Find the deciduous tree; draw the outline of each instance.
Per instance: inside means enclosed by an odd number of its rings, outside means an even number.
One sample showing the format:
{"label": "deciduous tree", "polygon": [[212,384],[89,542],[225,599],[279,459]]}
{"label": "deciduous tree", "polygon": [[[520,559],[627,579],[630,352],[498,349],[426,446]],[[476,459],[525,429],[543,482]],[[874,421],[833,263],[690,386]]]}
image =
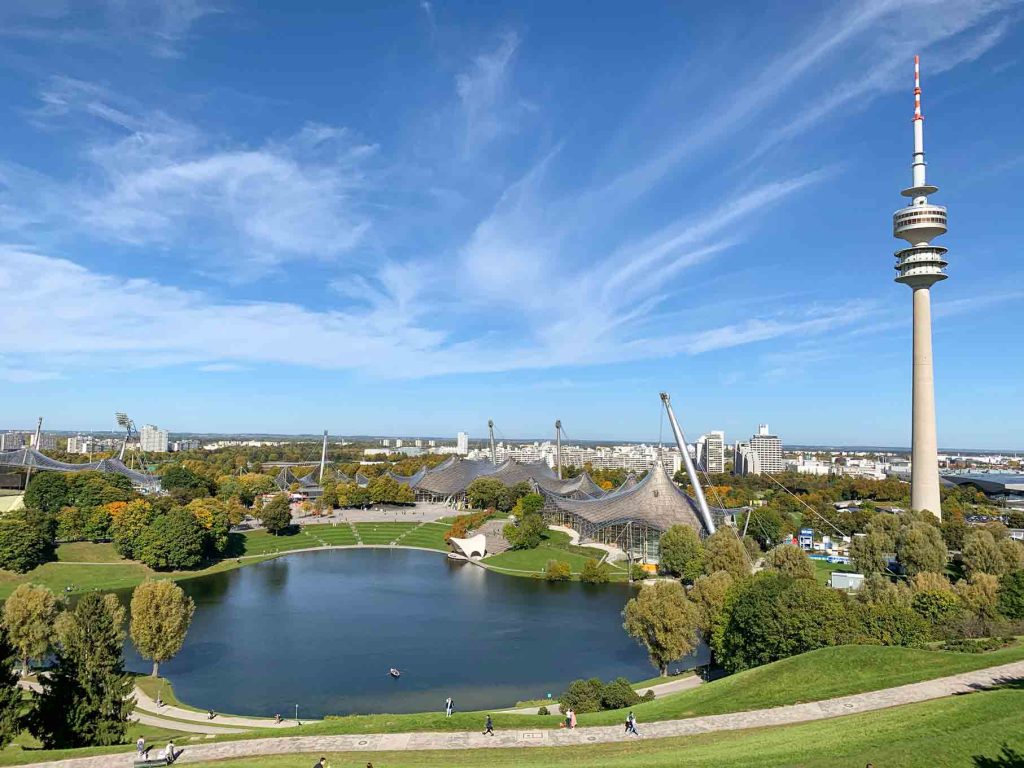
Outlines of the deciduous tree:
{"label": "deciduous tree", "polygon": [[766,564],[769,569],[797,578],[815,579],[814,565],[802,549],[791,544],[782,544],[775,547],[766,554]]}
{"label": "deciduous tree", "polygon": [[202,564],[207,544],[208,533],[189,510],[180,507],[172,509],[168,514],[156,517],[141,534],[137,542],[136,555],[139,560],[154,570],[178,570],[194,568]]}
{"label": "deciduous tree", "polygon": [[175,583],[165,580],[144,582],[134,589],[132,597],[130,633],[133,642],[141,656],[153,662],[152,676],[157,677],[159,673],[159,664],[174,657],[183,645],[195,608],[193,600]]}
{"label": "deciduous tree", "polygon": [[22,690],[18,684],[18,679],[14,669],[14,662],[17,651],[8,638],[8,634],[5,628],[0,627],[0,750],[4,749],[22,731]]}
{"label": "deciduous tree", "polygon": [[663,533],[660,540],[660,559],[659,563],[662,569],[671,574],[691,582],[702,574],[704,549],[697,534],[691,527],[684,525],[674,525]]}
{"label": "deciduous tree", "polygon": [[142,533],[149,525],[155,516],[151,504],[145,500],[139,499],[127,503],[111,521],[112,539],[115,550],[123,557],[127,559],[137,559],[137,552],[138,540]]}
{"label": "deciduous tree", "polygon": [[714,628],[721,616],[727,597],[728,591],[735,581],[732,575],[725,571],[719,571],[700,577],[695,580],[688,594],[691,601],[697,609],[697,626],[705,640],[710,640]]}
{"label": "deciduous tree", "polygon": [[260,513],[260,519],[267,532],[276,535],[291,527],[292,520],[289,499],[287,494],[282,493],[276,495],[268,502],[264,506]]}
{"label": "deciduous tree", "polygon": [[10,513],[0,520],[0,569],[24,573],[31,570],[53,558],[55,547],[52,533],[38,511],[26,510],[16,513]]}
{"label": "deciduous tree", "polygon": [[58,602],[53,592],[44,586],[24,584],[18,586],[3,604],[3,623],[7,631],[7,638],[17,650],[22,664],[23,674],[28,674],[30,660],[44,658],[50,648],[54,632],[54,623],[58,614]]}
{"label": "deciduous tree", "polygon": [[742,578],[750,573],[751,567],[744,548],[733,529],[723,526],[705,540],[704,545],[703,568],[705,574],[721,571],[729,572],[734,578]]}
{"label": "deciduous tree", "polygon": [[625,631],[646,648],[651,662],[662,676],[666,675],[670,663],[692,652],[697,642],[698,614],[697,609],[687,597],[683,586],[677,582],[661,581],[650,586],[641,588],[638,595],[628,602],[623,612]]}
{"label": "deciduous tree", "polygon": [[962,555],[963,563],[968,574],[983,573],[999,576],[1006,571],[1006,562],[991,532],[983,529],[975,529],[966,534]]}
{"label": "deciduous tree", "polygon": [[1000,581],[998,592],[998,610],[1009,619],[1017,621],[1024,620],[1024,570],[1016,570],[1003,577]]}

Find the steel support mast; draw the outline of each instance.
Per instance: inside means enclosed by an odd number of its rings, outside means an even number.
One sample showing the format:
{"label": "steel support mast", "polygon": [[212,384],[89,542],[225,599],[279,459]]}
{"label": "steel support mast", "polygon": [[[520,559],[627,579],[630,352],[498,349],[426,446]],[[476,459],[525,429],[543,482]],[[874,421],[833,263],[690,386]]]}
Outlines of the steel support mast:
{"label": "steel support mast", "polygon": [[323,440],[319,474],[319,478],[318,482],[322,485],[324,477],[326,464],[327,443],[328,431],[325,429],[323,433]]}
{"label": "steel support mast", "polygon": [[685,437],[672,409],[669,393],[661,392],[660,396],[667,413],[678,448],[679,447],[687,474],[693,487],[702,521],[709,535],[716,533],[716,527],[708,506],[693,463],[686,445]]}
{"label": "steel support mast", "polygon": [[562,480],[562,467],[561,444],[561,421],[557,419],[555,423],[556,437],[556,455],[557,475],[558,479]]}
{"label": "steel support mast", "polygon": [[493,420],[488,420],[489,439],[490,449],[492,457],[492,464],[496,466],[498,462],[497,461],[494,432],[494,424]]}

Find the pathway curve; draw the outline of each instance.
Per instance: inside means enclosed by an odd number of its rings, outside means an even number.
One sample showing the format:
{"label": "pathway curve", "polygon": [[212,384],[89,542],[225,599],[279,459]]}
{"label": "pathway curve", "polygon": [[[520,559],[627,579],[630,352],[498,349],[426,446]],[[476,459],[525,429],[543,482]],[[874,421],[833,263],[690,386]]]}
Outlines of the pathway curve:
{"label": "pathway curve", "polygon": [[[607,742],[620,742],[627,738],[621,725],[573,729],[499,730],[494,737],[482,736],[479,731],[442,733],[435,732],[262,738],[185,747],[179,762],[190,763],[246,757],[255,755],[417,750],[576,746]],[[660,738],[800,723],[877,710],[979,690],[1024,676],[1023,661],[937,679],[816,702],[791,705],[759,710],[639,724],[641,738]],[[35,764],[44,768],[107,768],[118,765],[129,766],[135,752],[126,752],[121,755],[86,757]]]}
{"label": "pathway curve", "polygon": [[[210,729],[196,732],[215,733],[225,732],[224,727],[243,729],[257,728],[274,730],[292,728],[298,725],[294,719],[283,719],[279,724],[269,718],[253,718],[231,715],[217,714],[213,720],[209,720],[207,713],[166,704],[158,708],[154,700],[136,686],[134,692],[139,714],[144,713],[150,717],[164,717],[189,723],[176,723],[177,727],[182,730],[196,730],[192,724],[202,724]],[[304,722],[316,722],[312,720]]]}

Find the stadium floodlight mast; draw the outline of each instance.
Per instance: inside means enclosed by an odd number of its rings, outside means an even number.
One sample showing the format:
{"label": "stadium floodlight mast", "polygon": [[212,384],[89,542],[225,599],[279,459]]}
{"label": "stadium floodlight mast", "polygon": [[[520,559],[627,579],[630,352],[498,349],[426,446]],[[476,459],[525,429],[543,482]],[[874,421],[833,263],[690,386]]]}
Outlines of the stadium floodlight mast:
{"label": "stadium floodlight mast", "polygon": [[126,447],[133,433],[137,434],[134,422],[124,412],[117,412],[115,416],[117,424],[126,430],[126,434],[119,453],[119,460],[123,462]]}

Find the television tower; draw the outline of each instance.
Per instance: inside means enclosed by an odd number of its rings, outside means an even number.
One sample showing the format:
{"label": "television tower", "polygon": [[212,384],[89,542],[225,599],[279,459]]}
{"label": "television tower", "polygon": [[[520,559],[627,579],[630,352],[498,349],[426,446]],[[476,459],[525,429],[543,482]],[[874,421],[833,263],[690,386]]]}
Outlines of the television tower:
{"label": "television tower", "polygon": [[919,56],[915,56],[914,152],[912,165],[913,185],[901,191],[902,195],[912,199],[912,203],[893,214],[893,236],[908,241],[909,247],[896,251],[896,281],[909,286],[913,292],[912,447],[911,507],[915,510],[928,510],[941,519],[934,393],[930,290],[932,285],[946,278],[946,248],[932,245],[931,240],[947,232],[947,212],[945,207],[928,203],[928,197],[939,189],[926,183],[926,167],[923,140],[923,123],[919,69]]}

